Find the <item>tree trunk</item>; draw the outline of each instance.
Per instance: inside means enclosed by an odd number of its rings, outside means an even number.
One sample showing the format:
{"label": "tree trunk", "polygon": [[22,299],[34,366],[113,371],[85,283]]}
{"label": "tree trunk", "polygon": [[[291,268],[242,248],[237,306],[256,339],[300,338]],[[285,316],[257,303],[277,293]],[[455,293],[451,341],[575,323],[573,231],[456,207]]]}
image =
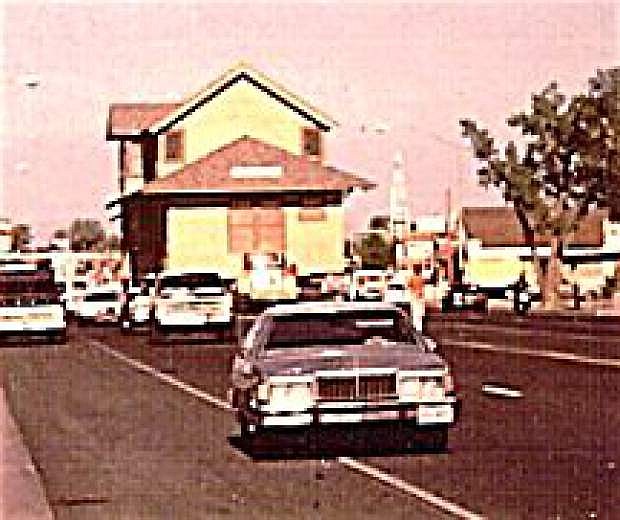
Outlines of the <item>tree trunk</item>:
{"label": "tree trunk", "polygon": [[542,280],[541,289],[544,310],[556,310],[559,306],[559,298],[558,291],[561,280],[561,267],[562,243],[558,236],[553,235],[550,240],[550,255],[545,269],[541,269]]}

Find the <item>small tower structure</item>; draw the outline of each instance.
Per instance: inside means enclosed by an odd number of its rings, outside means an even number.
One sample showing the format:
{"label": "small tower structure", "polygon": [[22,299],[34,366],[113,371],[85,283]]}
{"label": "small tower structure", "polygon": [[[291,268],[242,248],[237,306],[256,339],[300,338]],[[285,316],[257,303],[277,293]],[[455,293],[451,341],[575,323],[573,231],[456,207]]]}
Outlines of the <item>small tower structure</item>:
{"label": "small tower structure", "polygon": [[404,168],[404,157],[402,152],[397,152],[393,161],[392,182],[390,188],[390,232],[394,240],[399,242],[407,238],[410,230],[410,218],[408,200],[407,177]]}

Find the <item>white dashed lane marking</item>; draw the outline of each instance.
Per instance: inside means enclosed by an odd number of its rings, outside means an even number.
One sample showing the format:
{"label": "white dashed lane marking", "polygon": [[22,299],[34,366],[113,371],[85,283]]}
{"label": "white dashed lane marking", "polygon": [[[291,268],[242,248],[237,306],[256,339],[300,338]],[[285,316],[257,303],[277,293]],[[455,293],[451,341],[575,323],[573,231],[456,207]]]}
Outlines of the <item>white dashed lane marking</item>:
{"label": "white dashed lane marking", "polygon": [[92,340],[92,344],[110,355],[124,362],[134,368],[140,371],[148,374],[176,388],[180,389],[193,396],[205,401],[218,408],[225,410],[232,410],[231,405],[227,402],[216,397],[193,386],[183,382],[173,376],[163,373],[151,366],[143,363],[127,356],[119,352],[96,340]]}
{"label": "white dashed lane marking", "polygon": [[487,384],[482,386],[482,393],[503,397],[514,398],[519,398],[523,396],[523,394],[521,391],[507,388],[495,385]]}
{"label": "white dashed lane marking", "polygon": [[[466,520],[484,520],[483,516],[468,510],[437,495],[431,493],[415,485],[408,483],[397,477],[384,472],[375,467],[347,457],[339,457],[338,462],[348,469],[371,478],[431,505],[458,518]],[[97,340],[92,340],[91,344],[115,358],[142,372],[150,375],[164,382],[212,405],[222,410],[231,411],[234,410],[229,403],[219,398],[181,381],[174,377],[163,373],[151,366],[136,360],[125,355]]]}
{"label": "white dashed lane marking", "polygon": [[346,467],[355,471],[361,473],[419,499],[459,518],[469,520],[482,520],[484,517],[470,511],[437,495],[435,495],[419,487],[406,482],[399,478],[384,472],[374,467],[353,459],[346,457],[341,457],[337,460]]}
{"label": "white dashed lane marking", "polygon": [[517,355],[522,355],[577,363],[616,368],[620,368],[620,359],[608,358],[595,358],[564,352],[544,350],[537,350],[519,347],[502,346],[472,341],[463,341],[448,339],[444,339],[443,343],[457,347],[496,352],[502,352]]}
{"label": "white dashed lane marking", "polygon": [[[559,337],[582,341],[597,341],[601,338],[590,334],[576,333],[568,331],[557,330],[525,329],[521,329],[511,325],[505,326],[501,326],[485,323],[448,322],[451,324],[456,324],[459,328],[468,329],[474,329],[479,332],[482,329],[500,333],[505,335],[516,336],[523,336],[538,337],[542,336],[551,337]],[[620,337],[615,337],[611,335],[605,335],[605,343],[616,343],[620,342]],[[584,329],[594,327],[590,324],[584,324]]]}

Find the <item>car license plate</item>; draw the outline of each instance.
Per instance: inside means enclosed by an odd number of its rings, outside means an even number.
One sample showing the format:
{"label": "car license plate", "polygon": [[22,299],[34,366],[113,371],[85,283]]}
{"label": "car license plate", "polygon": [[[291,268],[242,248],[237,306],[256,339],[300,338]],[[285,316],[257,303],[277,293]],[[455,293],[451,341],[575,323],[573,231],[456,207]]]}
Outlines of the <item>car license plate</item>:
{"label": "car license plate", "polygon": [[397,410],[380,410],[376,411],[363,412],[362,416],[362,420],[393,420],[398,419],[399,415]]}
{"label": "car license plate", "polygon": [[421,425],[440,423],[450,423],[454,421],[454,415],[452,405],[419,405],[417,413],[417,423]]}

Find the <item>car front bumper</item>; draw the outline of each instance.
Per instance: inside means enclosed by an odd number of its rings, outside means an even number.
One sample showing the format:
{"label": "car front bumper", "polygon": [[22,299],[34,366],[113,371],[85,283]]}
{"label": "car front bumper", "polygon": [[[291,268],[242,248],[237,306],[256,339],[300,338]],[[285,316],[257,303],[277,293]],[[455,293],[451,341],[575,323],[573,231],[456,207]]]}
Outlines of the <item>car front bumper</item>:
{"label": "car front bumper", "polygon": [[229,324],[232,317],[230,313],[224,313],[204,314],[180,312],[171,312],[169,313],[160,313],[156,314],[155,318],[158,326],[163,327],[175,327],[182,326],[195,327],[208,326],[211,324]]}
{"label": "car front bumper", "polygon": [[248,423],[261,428],[305,427],[335,424],[358,424],[368,422],[414,422],[418,425],[428,427],[453,426],[460,416],[461,402],[459,398],[449,397],[445,401],[437,402],[411,403],[398,402],[380,403],[369,403],[333,402],[319,403],[311,408],[301,411],[273,411],[259,406],[251,407],[243,412]]}

